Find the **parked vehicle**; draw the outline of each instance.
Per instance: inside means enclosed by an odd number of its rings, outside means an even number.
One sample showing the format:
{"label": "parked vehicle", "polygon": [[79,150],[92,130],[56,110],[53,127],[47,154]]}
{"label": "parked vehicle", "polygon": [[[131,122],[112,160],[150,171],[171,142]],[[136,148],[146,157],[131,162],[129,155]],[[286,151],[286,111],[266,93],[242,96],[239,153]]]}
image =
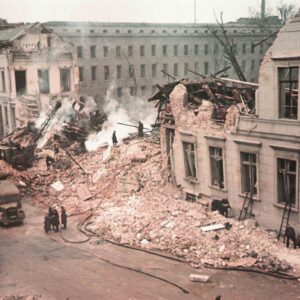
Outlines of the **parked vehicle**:
{"label": "parked vehicle", "polygon": [[0,225],[5,225],[3,226],[22,224],[25,217],[25,213],[22,209],[21,196],[19,191],[15,184],[14,184],[8,180],[0,180]]}

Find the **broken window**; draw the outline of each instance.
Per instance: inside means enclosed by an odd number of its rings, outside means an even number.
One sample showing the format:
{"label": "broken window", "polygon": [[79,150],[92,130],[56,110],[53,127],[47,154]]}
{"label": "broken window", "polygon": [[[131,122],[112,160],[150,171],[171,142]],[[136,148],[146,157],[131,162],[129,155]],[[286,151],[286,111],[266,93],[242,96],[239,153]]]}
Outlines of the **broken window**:
{"label": "broken window", "polygon": [[178,63],[175,63],[174,66],[174,76],[178,76]]}
{"label": "broken window", "polygon": [[163,56],[167,56],[167,45],[163,45]]}
{"label": "broken window", "polygon": [[151,45],[151,55],[154,56],[156,55],[156,45]]}
{"label": "broken window", "polygon": [[140,67],[141,78],[144,78],[145,76],[145,64],[142,64]]}
{"label": "broken window", "polygon": [[129,65],[129,71],[128,69],[129,73],[129,78],[134,78],[135,74],[134,67],[134,65]]}
{"label": "broken window", "polygon": [[184,55],[188,55],[188,45],[184,45]]}
{"label": "broken window", "polygon": [[107,80],[109,79],[109,66],[104,66],[104,79]]}
{"label": "broken window", "polygon": [[209,147],[210,162],[211,170],[211,184],[218,187],[221,189],[225,188],[224,187],[224,179],[223,160],[223,152],[222,148],[214,147]]}
{"label": "broken window", "polygon": [[278,198],[278,202],[284,204],[289,201],[294,208],[296,204],[296,186],[297,178],[296,174],[297,170],[296,162],[295,160],[281,159],[277,158],[277,178]]}
{"label": "broken window", "polygon": [[108,57],[108,46],[104,46],[103,49],[103,55],[104,57]]}
{"label": "broken window", "polygon": [[157,69],[157,65],[156,64],[152,64],[152,77],[156,77]]}
{"label": "broken window", "polygon": [[60,79],[62,91],[65,92],[70,91],[70,69],[60,69]]}
{"label": "broken window", "polygon": [[184,161],[185,170],[185,174],[186,178],[191,178],[196,179],[197,177],[196,167],[195,152],[195,144],[193,143],[183,142]]}
{"label": "broken window", "polygon": [[92,81],[95,81],[96,79],[96,75],[97,67],[96,66],[92,66],[91,69],[91,77]]}
{"label": "broken window", "polygon": [[39,89],[40,93],[45,93],[45,94],[49,93],[49,71],[47,70],[38,70],[38,77]]}
{"label": "broken window", "polygon": [[198,55],[199,51],[199,45],[194,45],[194,54],[197,55]]}
{"label": "broken window", "polygon": [[140,47],[140,56],[144,56],[145,54],[145,47],[146,46],[142,45]]}
{"label": "broken window", "polygon": [[122,66],[121,65],[117,65],[117,79],[121,79],[122,75]]}
{"label": "broken window", "polygon": [[0,71],[1,75],[0,90],[2,92],[6,92],[6,86],[5,75],[5,71],[3,70]]}
{"label": "broken window", "polygon": [[96,46],[94,45],[92,46],[90,46],[90,50],[91,58],[95,58],[96,56]]}
{"label": "broken window", "polygon": [[83,56],[83,47],[82,46],[78,46],[77,49],[77,54],[78,58],[82,58]]}
{"label": "broken window", "polygon": [[79,81],[83,81],[83,67],[79,67]]}
{"label": "broken window", "polygon": [[242,193],[252,193],[252,195],[257,195],[257,169],[256,154],[250,153],[241,152],[241,184],[242,182],[241,189]]}
{"label": "broken window", "polygon": [[17,95],[21,95],[26,94],[26,71],[15,71],[15,75],[16,89]]}
{"label": "broken window", "polygon": [[122,97],[122,87],[118,87],[117,90],[117,95],[119,98]]}
{"label": "broken window", "polygon": [[116,46],[116,55],[117,57],[121,56],[121,46]]}
{"label": "broken window", "polygon": [[133,46],[128,46],[128,56],[133,56]]}
{"label": "broken window", "polygon": [[280,110],[279,114],[280,118],[294,119],[298,119],[298,91],[299,71],[299,67],[287,67],[285,68],[279,68],[279,94]]}
{"label": "broken window", "polygon": [[174,56],[177,56],[178,54],[178,45],[174,45],[174,50],[173,48],[174,52]]}

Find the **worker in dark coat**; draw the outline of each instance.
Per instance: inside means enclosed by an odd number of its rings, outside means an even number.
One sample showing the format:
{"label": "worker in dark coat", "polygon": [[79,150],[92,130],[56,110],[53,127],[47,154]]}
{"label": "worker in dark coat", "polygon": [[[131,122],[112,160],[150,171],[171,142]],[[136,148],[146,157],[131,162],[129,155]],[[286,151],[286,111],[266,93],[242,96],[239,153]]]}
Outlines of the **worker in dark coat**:
{"label": "worker in dark coat", "polygon": [[48,217],[50,224],[50,231],[53,230],[54,232],[54,213],[52,208],[50,207],[49,206],[48,213]]}
{"label": "worker in dark coat", "polygon": [[143,137],[144,133],[143,131],[144,127],[143,123],[140,121],[139,120],[138,131],[138,137]]}
{"label": "worker in dark coat", "polygon": [[284,239],[288,239],[286,241],[286,245],[288,249],[289,247],[289,243],[291,239],[294,245],[295,250],[297,246],[296,235],[294,228],[292,227],[288,224],[285,231]]}
{"label": "worker in dark coat", "polygon": [[52,156],[47,155],[46,158],[46,162],[47,170],[51,170],[50,169],[54,162],[54,158],[50,157]]}
{"label": "worker in dark coat", "polygon": [[62,206],[61,207],[61,222],[63,226],[63,229],[66,229],[67,227],[67,216],[65,208]]}
{"label": "worker in dark coat", "polygon": [[113,146],[116,146],[118,142],[116,135],[116,131],[114,131],[112,137]]}
{"label": "worker in dark coat", "polygon": [[228,218],[228,212],[230,208],[231,207],[227,198],[225,198],[221,200],[221,214],[227,218]]}
{"label": "worker in dark coat", "polygon": [[57,209],[54,208],[53,211],[53,225],[55,232],[58,232],[59,230],[59,223],[60,225],[59,219],[59,215]]}
{"label": "worker in dark coat", "polygon": [[45,216],[44,223],[44,227],[45,233],[48,233],[51,229],[51,222],[49,214],[49,211]]}

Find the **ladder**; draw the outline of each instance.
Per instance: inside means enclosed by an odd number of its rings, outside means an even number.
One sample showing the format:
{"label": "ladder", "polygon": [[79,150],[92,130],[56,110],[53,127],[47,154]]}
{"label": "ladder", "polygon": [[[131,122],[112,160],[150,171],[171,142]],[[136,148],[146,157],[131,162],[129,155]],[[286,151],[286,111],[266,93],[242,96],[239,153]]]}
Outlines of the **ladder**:
{"label": "ladder", "polygon": [[245,198],[242,209],[241,208],[240,214],[238,219],[239,221],[244,220],[248,218],[251,218],[252,214],[253,197],[253,193],[248,191]]}
{"label": "ladder", "polygon": [[277,238],[279,241],[282,236],[284,239],[285,232],[287,225],[289,222],[289,220],[291,212],[291,207],[292,209],[291,202],[289,201],[287,201],[285,205],[282,218],[280,227]]}

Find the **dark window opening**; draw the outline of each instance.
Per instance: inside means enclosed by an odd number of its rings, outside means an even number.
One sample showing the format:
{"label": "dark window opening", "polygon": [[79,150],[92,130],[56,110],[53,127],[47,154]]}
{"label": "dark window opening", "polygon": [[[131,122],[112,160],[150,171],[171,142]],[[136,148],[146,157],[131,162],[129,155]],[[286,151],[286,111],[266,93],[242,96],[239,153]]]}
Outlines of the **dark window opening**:
{"label": "dark window opening", "polygon": [[129,71],[128,69],[129,73],[129,78],[134,78],[135,76],[135,74],[134,65],[129,65]]}
{"label": "dark window opening", "polygon": [[0,135],[1,137],[4,133],[4,127],[2,115],[2,107],[0,104]]}
{"label": "dark window opening", "polygon": [[79,67],[79,80],[81,83],[84,79],[83,74],[83,67]]}
{"label": "dark window opening", "polygon": [[186,201],[195,202],[197,200],[197,196],[193,194],[189,193],[186,193],[186,198],[185,199]]}
{"label": "dark window opening", "polygon": [[132,96],[136,96],[136,91],[135,87],[131,86],[130,89],[130,95]]}
{"label": "dark window opening", "polygon": [[209,147],[210,160],[211,172],[211,184],[218,187],[221,189],[225,188],[224,187],[224,170],[223,163],[222,148],[214,147]]}
{"label": "dark window opening", "polygon": [[299,67],[288,67],[286,68],[279,68],[279,95],[280,99],[279,100],[280,110],[279,114],[280,118],[294,119],[298,119],[298,91],[299,71]]}
{"label": "dark window opening", "polygon": [[174,45],[174,56],[177,56],[178,54],[178,45]]}
{"label": "dark window opening", "polygon": [[252,193],[252,195],[257,195],[257,171],[256,158],[256,154],[241,152],[241,182],[242,184],[241,189],[242,193]]}
{"label": "dark window opening", "polygon": [[210,63],[206,62],[204,64],[204,71],[205,75],[208,75],[209,71],[209,64]]}
{"label": "dark window opening", "polygon": [[167,45],[163,45],[163,56],[167,56]]}
{"label": "dark window opening", "polygon": [[166,73],[168,73],[168,64],[163,64],[163,68],[164,74],[163,72],[163,77],[167,77]]}
{"label": "dark window opening", "polygon": [[188,55],[188,45],[184,45],[184,55]]}
{"label": "dark window opening", "polygon": [[96,75],[97,67],[96,66],[92,66],[91,69],[91,77],[92,81],[95,81],[96,79]]}
{"label": "dark window opening", "polygon": [[281,203],[285,204],[286,203],[290,203],[294,208],[296,204],[296,183],[297,179],[296,172],[296,161],[292,160],[282,159],[277,159],[277,177],[278,183],[277,181],[278,187],[278,202]]}
{"label": "dark window opening", "polygon": [[198,55],[199,51],[199,45],[194,45],[194,54],[197,55]]}
{"label": "dark window opening", "polygon": [[83,50],[82,46],[78,46],[77,49],[77,54],[78,58],[82,58],[83,56]]}
{"label": "dark window opening", "polygon": [[15,73],[16,89],[17,95],[21,95],[26,94],[26,71],[15,71]]}
{"label": "dark window opening", "polygon": [[145,46],[141,45],[143,46],[140,46],[140,56],[144,56],[145,54]]}
{"label": "dark window opening", "polygon": [[133,46],[128,46],[128,56],[133,56]]}
{"label": "dark window opening", "polygon": [[183,142],[184,161],[185,170],[185,174],[186,178],[191,178],[196,179],[197,175],[196,169],[195,150],[195,144],[186,142]]}
{"label": "dark window opening", "polygon": [[50,36],[48,36],[47,39],[47,47],[50,48],[51,48],[52,45],[51,44],[52,40]]}
{"label": "dark window opening", "polygon": [[8,109],[5,105],[4,109],[5,117],[5,123],[7,127],[9,125],[8,110]]}
{"label": "dark window opening", "polygon": [[70,69],[60,69],[60,79],[62,91],[65,92],[70,91]]}
{"label": "dark window opening", "polygon": [[109,66],[104,66],[104,79],[107,80],[109,79]]}
{"label": "dark window opening", "polygon": [[151,48],[151,55],[154,56],[156,55],[156,45],[152,45]]}
{"label": "dark window opening", "polygon": [[174,66],[174,76],[176,76],[177,78],[178,74],[178,63],[175,63]]}
{"label": "dark window opening", "polygon": [[105,46],[103,48],[103,53],[104,57],[108,57],[108,48],[109,47]]}
{"label": "dark window opening", "polygon": [[[175,133],[175,129],[167,128],[166,129],[166,142],[167,160],[168,168],[171,173],[175,172],[174,171],[173,150],[173,146]],[[174,173],[173,175],[175,175]]]}
{"label": "dark window opening", "polygon": [[141,78],[143,78],[145,77],[145,64],[143,64],[140,66]]}
{"label": "dark window opening", "polygon": [[188,74],[189,67],[188,63],[184,63],[184,75],[187,76]]}
{"label": "dark window opening", "polygon": [[90,48],[91,58],[95,58],[96,56],[96,46],[91,46]]}
{"label": "dark window opening", "polygon": [[209,45],[205,44],[204,49],[204,54],[207,55],[208,55],[209,50],[208,52],[208,46]]}
{"label": "dark window opening", "polygon": [[1,92],[6,92],[6,87],[5,74],[4,70],[1,70]]}
{"label": "dark window opening", "polygon": [[47,70],[38,70],[38,77],[39,89],[40,93],[49,93],[50,90],[49,85],[49,71]]}
{"label": "dark window opening", "polygon": [[117,95],[119,98],[122,97],[122,87],[118,87],[117,90]]}
{"label": "dark window opening", "polygon": [[16,120],[15,107],[11,107],[10,111],[11,113],[11,119],[12,127],[15,128],[16,128]]}
{"label": "dark window opening", "polygon": [[156,77],[157,69],[157,65],[156,64],[152,64],[152,77]]}
{"label": "dark window opening", "polygon": [[116,55],[117,57],[121,56],[121,46],[116,46]]}
{"label": "dark window opening", "polygon": [[117,65],[117,79],[121,79],[122,75],[122,66],[121,65]]}

